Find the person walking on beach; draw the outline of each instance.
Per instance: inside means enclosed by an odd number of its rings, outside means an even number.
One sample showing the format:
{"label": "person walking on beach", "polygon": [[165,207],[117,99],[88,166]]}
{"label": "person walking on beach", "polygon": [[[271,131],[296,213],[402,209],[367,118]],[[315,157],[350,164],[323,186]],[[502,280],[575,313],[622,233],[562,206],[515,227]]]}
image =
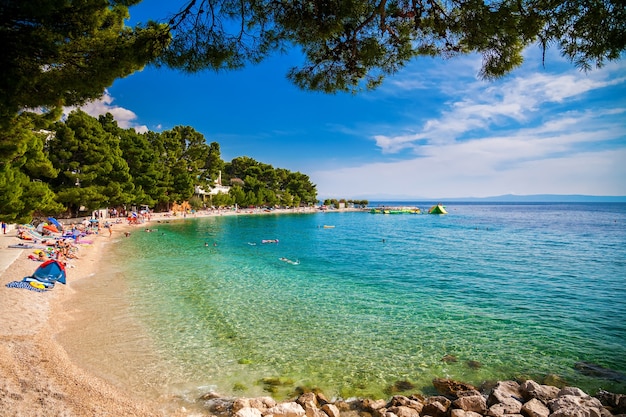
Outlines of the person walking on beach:
{"label": "person walking on beach", "polygon": [[5,233],[6,235],[6,230],[7,226],[5,222],[3,220],[1,223],[2,230],[4,235]]}

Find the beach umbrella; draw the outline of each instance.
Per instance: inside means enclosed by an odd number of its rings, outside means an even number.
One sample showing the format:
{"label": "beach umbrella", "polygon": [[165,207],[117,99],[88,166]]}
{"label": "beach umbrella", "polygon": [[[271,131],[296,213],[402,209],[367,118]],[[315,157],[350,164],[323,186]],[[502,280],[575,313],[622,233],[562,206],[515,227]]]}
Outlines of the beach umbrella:
{"label": "beach umbrella", "polygon": [[63,230],[63,227],[56,219],[52,217],[48,217],[48,221],[52,224],[59,230]]}

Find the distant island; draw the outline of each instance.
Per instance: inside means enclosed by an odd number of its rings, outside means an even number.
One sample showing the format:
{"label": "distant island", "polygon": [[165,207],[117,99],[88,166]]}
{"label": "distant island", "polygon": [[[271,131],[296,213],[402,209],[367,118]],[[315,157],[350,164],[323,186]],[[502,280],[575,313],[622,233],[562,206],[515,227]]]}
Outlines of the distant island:
{"label": "distant island", "polygon": [[486,202],[555,202],[553,203],[561,202],[565,203],[576,202],[626,202],[626,196],[601,196],[579,195],[538,194],[534,195],[518,195],[509,194],[505,195],[480,198],[458,198],[446,199],[449,201],[463,201],[470,202],[474,201],[479,202],[483,201]]}

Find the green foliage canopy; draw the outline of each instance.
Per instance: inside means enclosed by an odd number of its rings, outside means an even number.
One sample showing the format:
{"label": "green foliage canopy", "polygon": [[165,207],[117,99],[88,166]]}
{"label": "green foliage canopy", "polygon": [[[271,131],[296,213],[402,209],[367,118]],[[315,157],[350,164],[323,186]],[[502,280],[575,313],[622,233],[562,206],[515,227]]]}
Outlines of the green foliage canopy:
{"label": "green foliage canopy", "polygon": [[56,201],[54,194],[46,182],[57,176],[57,172],[48,159],[44,150],[44,144],[52,132],[43,129],[50,123],[45,116],[41,116],[30,113],[23,113],[13,119],[11,123],[4,129],[0,129],[0,218],[6,222],[23,222],[30,221],[32,213],[61,211],[64,207]]}
{"label": "green foliage canopy", "polygon": [[77,105],[101,96],[105,88],[111,85],[115,79],[124,77],[143,67],[158,56],[169,43],[170,37],[167,26],[151,23],[144,27],[129,28],[125,26],[129,6],[140,2],[140,0],[90,0],[74,1],[44,0],[4,0],[0,6],[0,43],[4,47],[0,58],[0,118],[10,118],[24,108],[48,107]]}
{"label": "green foliage canopy", "polygon": [[553,45],[580,68],[587,69],[619,58],[626,45],[626,9],[622,0],[497,0],[300,0],[279,2],[268,0],[189,0],[169,21],[173,38],[172,44],[157,60],[162,64],[192,72],[208,69],[232,69],[260,61],[271,53],[298,46],[304,54],[305,62],[289,71],[288,77],[301,88],[327,92],[352,91],[379,86],[385,75],[392,74],[416,56],[440,56],[447,57],[474,52],[483,54],[481,75],[486,78],[500,77],[521,64],[523,48],[535,43],[545,48]]}
{"label": "green foliage canopy", "polygon": [[243,178],[242,185],[233,185],[230,194],[239,206],[272,206],[279,204],[286,206],[298,206],[302,203],[306,205],[317,203],[317,192],[316,187],[310,180],[308,176],[299,172],[293,172],[280,168],[275,168],[271,165],[259,162],[247,156],[234,158],[230,163],[225,164],[225,179]]}
{"label": "green foliage canopy", "polygon": [[[63,121],[52,122],[52,116],[23,113],[16,117],[11,129],[0,130],[0,149],[8,162],[0,163],[0,219],[9,222],[29,222],[34,214],[76,216],[82,210],[89,211],[105,207],[117,207],[146,205],[167,209],[170,203],[193,199],[195,185],[208,190],[223,168],[226,180],[231,176],[245,178],[240,185],[233,186],[229,194],[220,194],[203,203],[218,206],[238,204],[242,206],[276,205],[280,200],[279,196],[290,195],[289,206],[295,201],[316,202],[316,189],[305,174],[276,168],[247,157],[239,157],[226,164],[219,154],[219,144],[215,142],[208,145],[203,135],[188,126],[177,126],[169,131],[138,133],[133,129],[120,129],[110,113],[95,119],[81,110],[75,110]],[[199,198],[194,198],[194,208],[200,206]]]}
{"label": "green foliage canopy", "polygon": [[89,210],[94,210],[103,207],[128,204],[132,201],[134,188],[128,165],[122,154],[119,138],[106,131],[100,122],[82,111],[73,111],[66,121],[57,123],[54,137],[48,141],[49,156],[54,166],[61,173],[51,183],[59,201],[69,207],[72,213],[76,213],[81,206]]}
{"label": "green foliage canopy", "polygon": [[[5,221],[26,222],[35,212],[60,212],[63,208],[47,182],[57,177],[57,171],[48,159],[45,147],[49,132],[44,132],[61,114],[62,106],[78,105],[101,96],[105,88],[111,85],[115,79],[126,76],[143,67],[157,57],[171,40],[167,25],[150,23],[144,27],[129,28],[125,26],[129,6],[136,4],[141,0],[83,0],[79,1],[37,0],[5,0],[0,3],[0,43],[3,49],[0,59],[0,215]],[[48,113],[42,116],[24,112],[25,109],[43,109]],[[78,199],[67,196],[68,201]]]}

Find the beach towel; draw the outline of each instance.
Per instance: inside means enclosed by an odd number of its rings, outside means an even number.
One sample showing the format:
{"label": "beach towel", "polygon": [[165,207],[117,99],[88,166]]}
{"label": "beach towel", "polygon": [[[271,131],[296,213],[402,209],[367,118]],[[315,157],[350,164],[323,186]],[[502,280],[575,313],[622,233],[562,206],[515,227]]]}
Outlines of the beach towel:
{"label": "beach towel", "polygon": [[30,282],[20,281],[14,281],[6,284],[6,287],[11,288],[21,288],[26,289],[37,292],[44,292],[48,291],[47,289],[43,288],[43,289],[32,286]]}

